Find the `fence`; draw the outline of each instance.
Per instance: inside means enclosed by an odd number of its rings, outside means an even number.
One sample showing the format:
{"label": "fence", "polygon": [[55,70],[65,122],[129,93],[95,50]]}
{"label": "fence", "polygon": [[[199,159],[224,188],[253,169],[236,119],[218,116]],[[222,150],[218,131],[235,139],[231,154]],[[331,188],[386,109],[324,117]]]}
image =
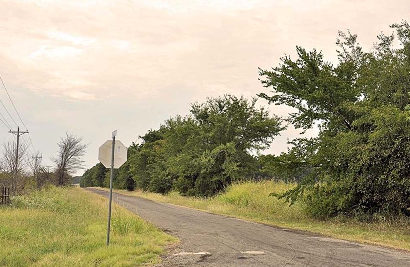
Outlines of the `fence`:
{"label": "fence", "polygon": [[0,205],[3,204],[9,204],[10,202],[10,188],[8,187],[2,186],[4,187],[1,187],[0,204]]}

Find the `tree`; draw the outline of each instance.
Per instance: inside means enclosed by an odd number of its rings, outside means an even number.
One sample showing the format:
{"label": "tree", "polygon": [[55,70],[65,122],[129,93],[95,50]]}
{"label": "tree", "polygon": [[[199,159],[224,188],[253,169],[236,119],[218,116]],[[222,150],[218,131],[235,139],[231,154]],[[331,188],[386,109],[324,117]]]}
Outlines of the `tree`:
{"label": "tree", "polygon": [[[229,95],[216,98],[210,98],[206,102],[192,104],[189,116],[176,116],[167,120],[157,130],[149,130],[145,135],[141,136],[142,144],[133,144],[128,150],[128,160],[122,167],[117,170],[113,183],[116,188],[126,188],[131,190],[135,187],[150,191],[161,193],[166,193],[174,189],[184,195],[205,196],[211,196],[223,190],[234,181],[252,178],[258,169],[258,159],[253,155],[256,151],[268,147],[274,138],[283,129],[280,119],[275,116],[270,116],[267,110],[256,106],[256,99],[248,100],[242,97],[237,97]],[[97,185],[92,181],[95,166],[83,174],[82,186]],[[106,185],[108,185],[109,176],[106,172]]]}
{"label": "tree", "polygon": [[57,184],[61,186],[67,184],[69,176],[77,169],[83,168],[83,162],[82,157],[85,153],[86,145],[82,143],[82,139],[67,133],[65,137],[61,139],[57,146],[59,147],[58,156],[54,160],[56,167]]}
{"label": "tree", "polygon": [[168,120],[157,130],[151,130],[145,135],[141,137],[143,142],[129,159],[130,168],[129,172],[136,181],[136,186],[146,190],[163,193],[175,189],[185,195],[210,196],[222,190],[233,181],[250,177],[257,168],[257,160],[251,153],[257,150],[266,148],[283,128],[280,120],[276,117],[270,117],[268,112],[263,108],[256,108],[256,99],[248,100],[230,95],[226,95],[222,97],[209,99],[204,103],[196,103],[192,105],[190,115],[185,117],[177,116]]}
{"label": "tree", "polygon": [[44,177],[43,174],[40,178],[40,174],[43,173],[43,168],[41,164],[42,160],[42,156],[41,156],[40,152],[36,152],[36,153],[32,155],[32,160],[29,160],[28,163],[32,171],[33,176],[36,181],[37,185],[40,188],[42,186],[43,182],[44,181],[42,181]]}
{"label": "tree", "polygon": [[20,191],[24,186],[24,180],[22,176],[24,170],[25,164],[24,160],[26,156],[27,149],[27,145],[21,142],[19,145],[18,154],[17,153],[17,148],[16,143],[12,142],[7,142],[3,147],[2,168],[7,174],[8,179],[4,179],[2,182],[12,186],[12,190],[15,192]]}
{"label": "tree", "polygon": [[40,165],[37,171],[36,172],[35,179],[37,186],[37,188],[40,188],[48,184],[56,184],[56,178],[53,172],[50,171],[49,168],[47,168],[43,166]]}
{"label": "tree", "polygon": [[[91,168],[85,171],[82,177],[80,184],[81,187],[97,186],[102,187],[109,187],[110,174],[109,169],[105,168],[101,162]],[[117,170],[114,170],[113,185],[114,188],[122,189],[126,189],[132,191],[135,187],[135,182],[130,173],[129,168],[129,160]],[[138,149],[138,145],[132,144],[128,149],[128,157],[133,154],[136,149]]]}
{"label": "tree", "polygon": [[[394,24],[395,34],[389,35],[379,35],[374,51],[364,52],[357,40],[357,36],[350,33],[340,33],[337,42],[339,63],[335,65],[325,61],[321,52],[314,50],[310,52],[297,46],[298,59],[294,60],[287,56],[281,59],[281,65],[270,70],[259,70],[263,85],[271,89],[271,93],[262,93],[258,95],[274,104],[284,104],[297,109],[285,120],[303,130],[311,128],[315,123],[320,124],[320,134],[314,138],[303,138],[293,141],[294,147],[277,162],[287,171],[293,166],[293,174],[303,178],[297,188],[282,195],[291,201],[304,197],[308,211],[319,217],[333,216],[338,214],[379,213],[399,214],[408,208],[410,201],[410,131],[410,25],[405,21],[400,24]],[[392,43],[396,37],[400,45],[396,48]]]}
{"label": "tree", "polygon": [[8,142],[3,145],[3,161],[2,159],[3,165],[3,169],[7,172],[15,174],[20,174],[24,169],[24,160],[27,153],[27,147],[24,143],[20,143],[19,145],[18,156],[16,152],[17,146],[16,148],[16,143],[12,142]]}

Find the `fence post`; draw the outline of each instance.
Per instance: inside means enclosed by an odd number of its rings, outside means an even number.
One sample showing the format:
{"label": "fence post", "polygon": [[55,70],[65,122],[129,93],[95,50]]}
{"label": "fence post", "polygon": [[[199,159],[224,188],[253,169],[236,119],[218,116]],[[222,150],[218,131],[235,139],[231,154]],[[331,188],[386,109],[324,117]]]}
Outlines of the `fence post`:
{"label": "fence post", "polygon": [[11,203],[10,198],[10,188],[5,186],[2,186],[1,189],[0,201],[0,205],[4,204],[8,204]]}

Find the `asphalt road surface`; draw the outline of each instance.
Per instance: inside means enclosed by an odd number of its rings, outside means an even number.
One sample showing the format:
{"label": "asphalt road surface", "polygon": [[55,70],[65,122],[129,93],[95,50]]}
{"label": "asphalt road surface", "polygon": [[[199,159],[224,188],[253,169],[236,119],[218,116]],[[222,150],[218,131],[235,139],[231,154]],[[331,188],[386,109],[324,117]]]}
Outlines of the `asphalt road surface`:
{"label": "asphalt road surface", "polygon": [[[189,208],[169,204],[159,203],[142,198],[113,193],[113,200],[133,212],[170,234],[178,237],[182,241],[177,246],[169,251],[168,255],[164,257],[161,266],[393,266],[410,266],[410,253],[406,252],[329,238],[319,235],[298,231],[284,229],[246,221],[225,216],[212,214]],[[88,190],[108,198],[108,192],[90,188]]]}

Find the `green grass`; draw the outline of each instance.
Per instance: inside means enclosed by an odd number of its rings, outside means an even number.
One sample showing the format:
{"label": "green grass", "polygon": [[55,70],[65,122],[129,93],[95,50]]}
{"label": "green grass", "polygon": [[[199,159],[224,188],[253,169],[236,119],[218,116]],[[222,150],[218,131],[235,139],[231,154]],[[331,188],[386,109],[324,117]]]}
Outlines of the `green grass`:
{"label": "green grass", "polygon": [[281,194],[295,185],[288,184],[281,182],[266,181],[262,182],[250,182],[231,185],[226,192],[209,199],[189,197],[184,197],[173,191],[167,195],[163,195],[138,191],[130,192],[119,190],[122,193],[139,196],[162,202],[170,203],[194,208],[214,213],[227,215],[286,228],[302,230],[318,233],[328,236],[342,239],[386,246],[410,251],[410,222],[409,218],[403,218],[392,221],[380,219],[379,222],[367,223],[361,222],[352,218],[340,217],[327,220],[315,220],[306,215],[303,208],[303,203],[296,203],[290,206],[283,201],[268,195],[273,192]]}
{"label": "green grass", "polygon": [[36,191],[28,195],[14,198],[12,206],[0,206],[0,266],[133,266],[160,262],[160,256],[166,246],[177,241],[174,237],[168,235],[121,207],[113,205],[111,242],[109,248],[105,245],[107,221],[107,200],[100,196],[85,191],[79,188],[58,188],[52,187],[45,190]]}

